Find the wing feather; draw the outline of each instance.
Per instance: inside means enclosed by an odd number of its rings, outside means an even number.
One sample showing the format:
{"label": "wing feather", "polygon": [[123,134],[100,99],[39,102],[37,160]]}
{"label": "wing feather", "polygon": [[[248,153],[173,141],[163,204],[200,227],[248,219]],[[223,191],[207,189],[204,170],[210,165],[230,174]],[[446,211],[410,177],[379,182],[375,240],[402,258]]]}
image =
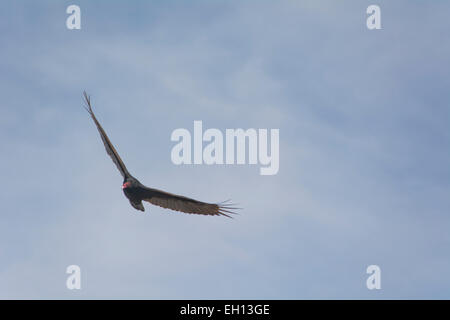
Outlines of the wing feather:
{"label": "wing feather", "polygon": [[90,100],[90,96],[85,92],[83,92],[86,104],[86,109],[92,118],[99,132],[107,153],[111,158],[123,177],[126,178],[130,176],[128,171],[116,150],[109,139],[106,133],[96,118],[91,106]]}
{"label": "wing feather", "polygon": [[220,203],[207,203],[186,197],[165,192],[160,190],[144,187],[142,190],[142,200],[164,208],[191,214],[211,215],[212,216],[222,215],[231,218],[230,214],[236,214],[232,210],[238,209],[240,208],[233,207],[232,204],[224,202]]}

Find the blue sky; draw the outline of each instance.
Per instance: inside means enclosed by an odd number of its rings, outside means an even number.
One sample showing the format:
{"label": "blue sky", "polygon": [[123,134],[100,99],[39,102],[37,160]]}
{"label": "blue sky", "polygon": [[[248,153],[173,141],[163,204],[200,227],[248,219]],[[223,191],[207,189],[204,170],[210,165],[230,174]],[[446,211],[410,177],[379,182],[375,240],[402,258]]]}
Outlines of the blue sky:
{"label": "blue sky", "polygon": [[[367,30],[365,20],[368,1],[190,1],[1,1],[0,6],[0,138],[3,191],[0,195],[0,298],[54,298],[247,299],[450,298],[450,234],[449,104],[450,4],[443,1],[380,1],[382,30]],[[280,128],[280,170],[276,176],[260,176],[258,165],[176,166],[170,160],[172,130],[179,128],[193,129],[193,120],[202,120],[204,128]],[[122,178],[106,154],[96,130],[82,106],[82,90],[90,92],[95,112],[132,174],[146,185],[211,202],[232,198],[244,208],[236,219],[185,215],[146,205],[145,215],[133,209],[121,192]],[[72,3],[81,6],[82,30],[66,30],[66,7]],[[83,289],[71,291],[65,287],[67,265],[80,265]],[[372,264],[380,265],[382,290],[367,290],[365,268]]]}

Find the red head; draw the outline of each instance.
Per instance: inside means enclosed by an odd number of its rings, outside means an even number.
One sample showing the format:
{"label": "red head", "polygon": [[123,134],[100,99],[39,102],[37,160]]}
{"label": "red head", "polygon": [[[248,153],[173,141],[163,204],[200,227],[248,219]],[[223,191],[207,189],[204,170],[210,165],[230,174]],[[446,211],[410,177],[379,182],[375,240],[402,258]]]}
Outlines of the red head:
{"label": "red head", "polygon": [[131,186],[131,182],[127,182],[129,181],[125,182],[122,186],[122,189],[129,188]]}

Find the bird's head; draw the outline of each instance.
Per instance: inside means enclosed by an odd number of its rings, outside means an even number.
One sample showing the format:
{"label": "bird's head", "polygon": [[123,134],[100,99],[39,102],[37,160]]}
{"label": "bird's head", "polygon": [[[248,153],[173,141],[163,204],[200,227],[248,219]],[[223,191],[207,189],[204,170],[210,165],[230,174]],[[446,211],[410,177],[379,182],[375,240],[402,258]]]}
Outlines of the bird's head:
{"label": "bird's head", "polygon": [[124,180],[122,187],[122,189],[124,189],[138,187],[139,183],[136,179],[132,178],[128,178]]}
{"label": "bird's head", "polygon": [[125,189],[131,187],[131,185],[132,185],[130,181],[125,181],[122,186],[122,189]]}
{"label": "bird's head", "polygon": [[132,177],[129,177],[124,180],[122,187],[122,189],[132,188],[136,188],[140,186],[140,184],[138,180]]}

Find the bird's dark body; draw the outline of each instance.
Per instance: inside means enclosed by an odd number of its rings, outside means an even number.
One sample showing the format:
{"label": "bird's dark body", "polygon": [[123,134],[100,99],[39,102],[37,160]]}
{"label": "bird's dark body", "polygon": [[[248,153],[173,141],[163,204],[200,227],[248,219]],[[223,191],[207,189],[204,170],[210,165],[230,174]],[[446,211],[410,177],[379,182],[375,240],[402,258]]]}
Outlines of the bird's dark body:
{"label": "bird's dark body", "polygon": [[[143,189],[145,186],[143,185],[138,181],[134,178],[131,179],[133,179],[130,186],[122,189],[125,195],[129,200],[131,205],[138,210],[142,211],[146,211],[142,203],[142,201],[145,197],[145,193]],[[128,181],[124,180],[124,184]],[[129,182],[131,180],[129,179],[128,179]]]}
{"label": "bird's dark body", "polygon": [[203,202],[186,197],[147,187],[142,184],[129,173],[125,165],[100,124],[94,114],[90,102],[90,97],[84,92],[86,105],[86,109],[91,116],[99,132],[107,153],[111,158],[124,179],[122,187],[124,194],[129,200],[131,205],[136,209],[141,211],[145,211],[142,200],[158,206],[169,209],[186,213],[206,215],[221,215],[229,217],[226,213],[233,214],[232,209],[236,209],[224,203],[219,204]]}

